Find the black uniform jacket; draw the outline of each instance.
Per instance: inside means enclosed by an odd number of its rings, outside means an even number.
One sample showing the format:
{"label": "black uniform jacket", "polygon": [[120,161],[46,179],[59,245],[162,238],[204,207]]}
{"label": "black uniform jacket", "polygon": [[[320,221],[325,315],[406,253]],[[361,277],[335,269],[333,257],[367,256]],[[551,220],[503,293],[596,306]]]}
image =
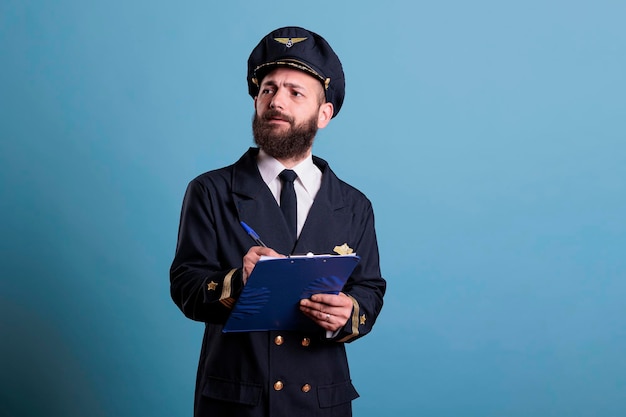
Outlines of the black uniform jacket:
{"label": "black uniform jacket", "polygon": [[[252,148],[233,165],[201,175],[190,182],[183,203],[177,248],[170,272],[172,298],[186,316],[206,324],[197,377],[195,408],[195,416],[351,416],[351,403],[358,395],[351,382],[344,344],[362,336],[370,331],[382,307],[386,283],[381,276],[373,213],[370,201],[360,192],[337,178],[325,161],[314,156],[314,162],[323,173],[322,184],[297,242],[292,242],[280,208],[259,173],[256,161],[258,149]],[[352,299],[354,305],[352,317],[333,339],[327,339],[322,328],[318,333],[276,332],[222,333],[222,328],[243,286],[241,269],[243,257],[255,243],[240,225],[240,221],[246,222],[260,235],[266,245],[283,254],[333,253],[334,247],[346,243],[362,258],[342,291]]]}

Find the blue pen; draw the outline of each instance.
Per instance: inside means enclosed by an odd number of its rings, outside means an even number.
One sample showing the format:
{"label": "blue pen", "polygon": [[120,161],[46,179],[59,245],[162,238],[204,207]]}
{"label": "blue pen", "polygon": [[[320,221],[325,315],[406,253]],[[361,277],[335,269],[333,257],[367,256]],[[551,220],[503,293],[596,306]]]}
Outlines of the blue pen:
{"label": "blue pen", "polygon": [[240,220],[240,223],[244,229],[252,238],[258,245],[263,247],[267,247],[261,240],[258,234],[249,226],[244,222]]}

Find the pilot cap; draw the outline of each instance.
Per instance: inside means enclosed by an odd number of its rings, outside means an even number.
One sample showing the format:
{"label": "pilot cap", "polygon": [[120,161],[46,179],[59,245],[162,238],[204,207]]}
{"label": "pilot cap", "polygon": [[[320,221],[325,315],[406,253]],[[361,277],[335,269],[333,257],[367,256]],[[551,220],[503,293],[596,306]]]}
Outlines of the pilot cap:
{"label": "pilot cap", "polygon": [[333,118],[337,115],[343,103],[345,91],[345,81],[341,62],[326,40],[319,35],[300,27],[284,27],[275,30],[264,37],[253,50],[248,60],[248,72],[247,77],[249,93],[253,98],[257,96],[262,79],[273,69],[280,66],[298,69],[311,75],[320,81],[325,91],[326,101],[332,103],[334,108]]}

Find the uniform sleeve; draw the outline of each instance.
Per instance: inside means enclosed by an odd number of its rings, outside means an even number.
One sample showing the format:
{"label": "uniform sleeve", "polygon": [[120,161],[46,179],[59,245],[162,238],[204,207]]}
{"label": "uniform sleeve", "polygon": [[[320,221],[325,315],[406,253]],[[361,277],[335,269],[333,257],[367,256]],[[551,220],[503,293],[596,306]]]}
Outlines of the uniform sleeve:
{"label": "uniform sleeve", "polygon": [[343,291],[353,301],[353,308],[351,318],[333,339],[339,342],[351,342],[369,333],[374,325],[383,305],[383,299],[386,289],[386,281],[382,278],[380,269],[378,248],[375,230],[373,211],[369,200],[357,228],[361,233],[356,235],[353,249],[360,256],[361,260],[346,284]]}
{"label": "uniform sleeve", "polygon": [[223,267],[224,261],[219,259],[219,253],[216,247],[216,238],[215,217],[211,210],[210,197],[206,187],[196,179],[188,185],[182,207],[177,246],[175,256],[170,269],[170,290],[173,301],[188,318],[198,321],[216,323],[224,323],[235,301],[243,287],[241,265]]}

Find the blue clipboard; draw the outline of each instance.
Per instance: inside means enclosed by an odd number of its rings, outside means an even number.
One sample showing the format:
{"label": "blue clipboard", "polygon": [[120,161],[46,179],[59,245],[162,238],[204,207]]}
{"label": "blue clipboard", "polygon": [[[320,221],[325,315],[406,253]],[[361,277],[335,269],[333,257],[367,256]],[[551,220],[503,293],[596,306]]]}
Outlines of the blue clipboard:
{"label": "blue clipboard", "polygon": [[327,293],[336,294],[340,292],[360,259],[357,255],[316,255],[281,258],[261,258],[254,268],[224,327],[222,332],[242,332],[276,330],[313,331],[320,328],[312,321],[299,310],[299,301],[317,293]]}

